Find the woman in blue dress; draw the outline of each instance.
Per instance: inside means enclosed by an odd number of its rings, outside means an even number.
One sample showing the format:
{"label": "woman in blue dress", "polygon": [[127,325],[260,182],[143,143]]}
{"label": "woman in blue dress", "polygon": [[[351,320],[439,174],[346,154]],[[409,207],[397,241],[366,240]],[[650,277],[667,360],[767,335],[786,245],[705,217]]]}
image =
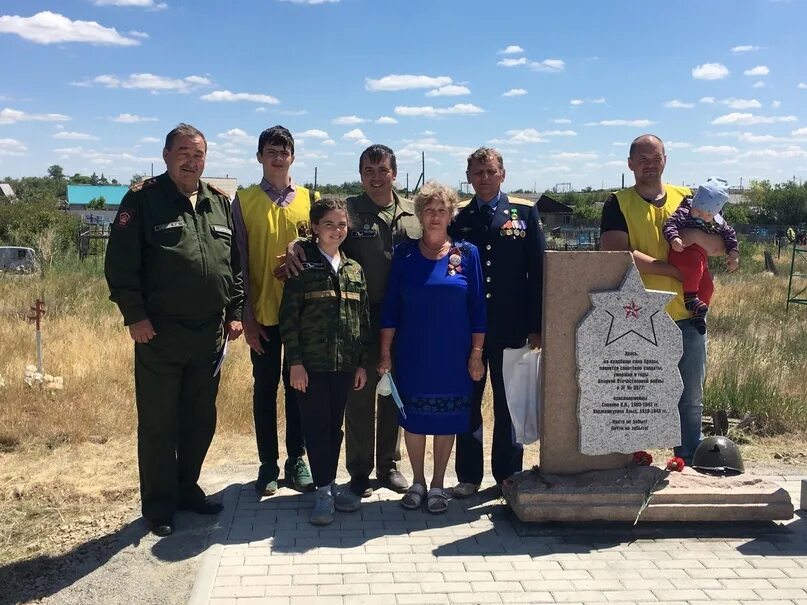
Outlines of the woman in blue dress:
{"label": "woman in blue dress", "polygon": [[[390,372],[394,358],[396,384],[404,406],[405,417],[399,413],[399,421],[405,432],[405,443],[414,474],[413,483],[402,499],[402,506],[409,509],[418,509],[426,498],[429,513],[443,513],[448,507],[448,496],[443,484],[445,472],[456,434],[468,432],[470,424],[470,406],[474,381],[483,377],[482,352],[486,328],[486,315],[481,266],[477,249],[469,242],[451,240],[446,230],[460,200],[454,189],[429,181],[415,197],[415,212],[422,225],[423,236],[420,240],[404,242],[395,247],[388,285],[382,308],[379,373]],[[433,435],[434,474],[427,493],[424,466],[426,435]]]}

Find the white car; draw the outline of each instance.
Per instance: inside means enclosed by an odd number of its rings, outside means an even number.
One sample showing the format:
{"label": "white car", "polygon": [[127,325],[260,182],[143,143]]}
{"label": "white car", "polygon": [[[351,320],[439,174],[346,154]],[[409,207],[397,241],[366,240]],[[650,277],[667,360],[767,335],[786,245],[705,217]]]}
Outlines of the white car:
{"label": "white car", "polygon": [[0,273],[4,273],[27,274],[34,273],[39,269],[39,264],[34,251],[32,248],[12,246],[0,246]]}

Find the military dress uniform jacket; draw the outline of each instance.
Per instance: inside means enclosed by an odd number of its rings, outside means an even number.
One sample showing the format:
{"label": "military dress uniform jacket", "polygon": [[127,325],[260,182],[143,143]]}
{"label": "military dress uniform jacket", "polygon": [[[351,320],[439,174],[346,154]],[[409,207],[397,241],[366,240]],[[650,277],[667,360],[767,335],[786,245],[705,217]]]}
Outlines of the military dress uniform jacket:
{"label": "military dress uniform jacket", "polygon": [[496,347],[522,347],[529,333],[541,333],[543,274],[544,236],[535,202],[509,197],[502,193],[489,227],[476,198],[460,204],[458,212],[449,227],[449,235],[455,239],[465,239],[478,247],[483,271],[488,323],[485,344]]}
{"label": "military dress uniform jacket", "polygon": [[289,277],[285,284],[279,315],[279,329],[286,359],[290,365],[302,364],[308,372],[351,371],[364,364],[370,341],[370,326],[368,296],[362,267],[355,261],[343,255],[337,272],[312,241],[307,240],[301,243],[307,260],[303,262],[303,269],[298,275]]}
{"label": "military dress uniform jacket", "polygon": [[190,320],[208,320],[225,315],[226,320],[240,320],[243,295],[238,252],[233,237],[233,225],[229,199],[226,194],[203,182],[199,190],[195,209],[166,173],[134,185],[124,197],[111,229],[105,260],[105,272],[110,291],[110,299],[119,306],[126,326],[145,319]]}
{"label": "military dress uniform jacket", "polygon": [[400,197],[393,191],[396,209],[391,227],[379,215],[379,208],[366,193],[346,199],[350,224],[347,237],[342,247],[348,256],[360,264],[365,273],[370,304],[379,306],[383,300],[390,270],[393,246],[409,239],[419,239],[421,235],[421,226],[414,214],[414,203],[410,200]]}

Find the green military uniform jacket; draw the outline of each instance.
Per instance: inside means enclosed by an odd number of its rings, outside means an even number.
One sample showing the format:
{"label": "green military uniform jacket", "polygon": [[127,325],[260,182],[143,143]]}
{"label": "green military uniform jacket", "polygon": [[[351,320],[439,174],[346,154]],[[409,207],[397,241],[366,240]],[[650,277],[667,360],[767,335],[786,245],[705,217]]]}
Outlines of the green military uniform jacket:
{"label": "green military uniform jacket", "polygon": [[195,209],[170,178],[167,172],[157,177],[135,184],[124,197],[111,228],[105,259],[105,272],[110,291],[110,299],[118,305],[127,326],[145,319],[205,320],[220,317],[224,311],[226,320],[240,320],[243,295],[238,252],[233,237],[233,226],[229,198],[225,193],[203,182],[200,186]]}
{"label": "green military uniform jacket", "polygon": [[286,281],[279,313],[279,328],[284,347],[284,356],[290,365],[302,364],[307,371],[324,372],[353,370],[363,364],[369,347],[370,333],[368,296],[362,267],[355,261],[342,254],[338,273],[311,240],[301,242],[307,260],[303,264],[303,270]]}
{"label": "green military uniform jacket", "polygon": [[366,193],[348,198],[347,202],[350,225],[347,237],[342,247],[349,257],[357,261],[365,271],[370,304],[379,306],[383,300],[390,271],[393,246],[409,239],[419,239],[422,233],[420,224],[414,213],[414,203],[410,200],[400,197],[393,191],[395,207],[394,218],[390,227],[380,215],[380,209]]}

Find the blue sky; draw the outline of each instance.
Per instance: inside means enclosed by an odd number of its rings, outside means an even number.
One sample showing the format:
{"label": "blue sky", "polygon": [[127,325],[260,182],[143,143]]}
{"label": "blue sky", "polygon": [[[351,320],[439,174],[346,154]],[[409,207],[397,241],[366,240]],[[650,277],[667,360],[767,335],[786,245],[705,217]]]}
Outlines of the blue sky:
{"label": "blue sky", "polygon": [[98,172],[127,183],[132,173],[161,172],[163,135],[181,120],[201,128],[210,143],[206,176],[235,176],[244,185],[260,180],[260,168],[254,157],[259,131],[278,123],[289,127],[298,141],[293,175],[297,181],[311,181],[316,165],[320,183],[358,179],[357,156],[369,142],[391,145],[399,157],[398,184],[414,183],[420,173],[420,151],[426,151],[426,176],[457,186],[464,178],[465,156],[481,144],[501,149],[507,170],[505,189],[550,187],[567,181],[575,188],[619,185],[630,140],[649,131],[668,141],[667,181],[695,183],[717,174],[736,184],[754,179],[807,179],[807,44],[803,31],[807,10],[802,0],[723,0],[671,2],[499,0],[285,0],[30,0],[0,2],[0,54],[4,68],[0,84],[0,176],[44,175],[48,166],[58,162],[68,174]]}

